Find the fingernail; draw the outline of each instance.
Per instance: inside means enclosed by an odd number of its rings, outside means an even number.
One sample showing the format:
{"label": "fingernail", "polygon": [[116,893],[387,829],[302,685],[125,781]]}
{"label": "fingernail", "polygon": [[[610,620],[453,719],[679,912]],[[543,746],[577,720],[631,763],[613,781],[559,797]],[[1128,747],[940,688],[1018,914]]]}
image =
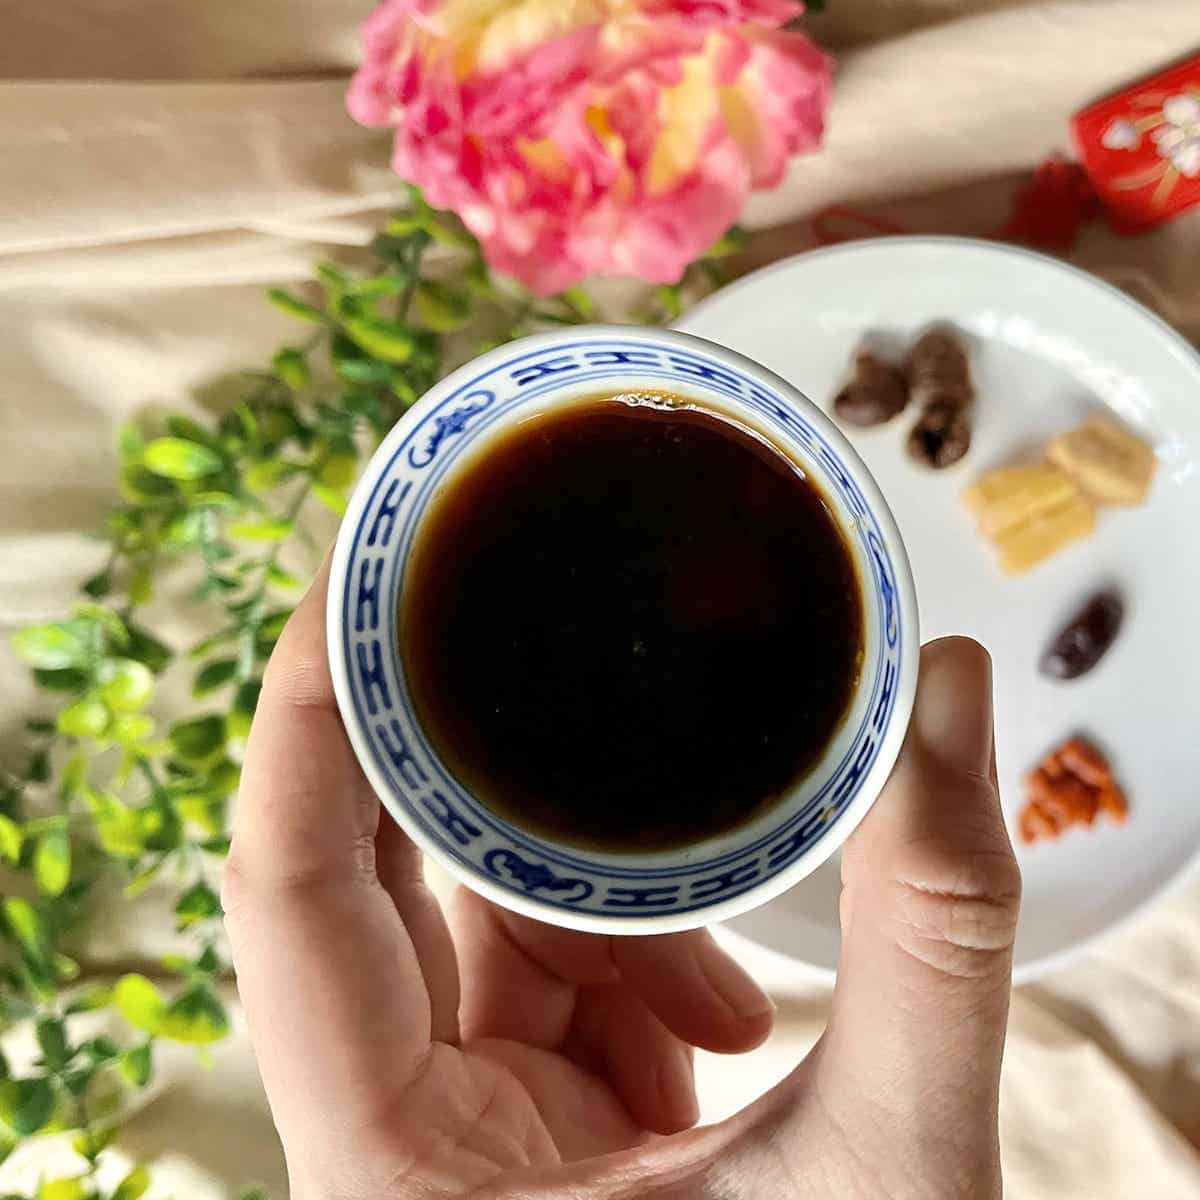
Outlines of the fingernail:
{"label": "fingernail", "polygon": [[990,656],[980,644],[968,638],[956,637],[941,639],[924,648],[914,719],[915,729],[926,749],[946,767],[959,772],[986,773],[990,767],[993,730],[992,703],[992,670]]}
{"label": "fingernail", "polygon": [[678,1045],[674,1056],[658,1068],[658,1091],[663,1110],[669,1117],[672,1128],[676,1131],[688,1128],[695,1124],[699,1117],[699,1107],[696,1095],[691,1055],[683,1045]]}
{"label": "fingernail", "polygon": [[700,960],[701,969],[708,983],[740,1020],[746,1021],[774,1013],[776,1009],[775,1004],[751,977],[710,938],[706,938]]}

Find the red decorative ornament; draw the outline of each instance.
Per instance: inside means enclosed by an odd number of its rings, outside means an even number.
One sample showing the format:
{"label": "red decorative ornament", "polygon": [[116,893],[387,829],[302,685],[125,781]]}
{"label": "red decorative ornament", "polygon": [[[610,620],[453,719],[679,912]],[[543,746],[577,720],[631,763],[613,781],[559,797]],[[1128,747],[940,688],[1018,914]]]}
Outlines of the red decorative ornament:
{"label": "red decorative ornament", "polygon": [[1080,111],[1072,118],[1072,129],[1082,163],[1115,228],[1130,232],[1156,225],[1200,202],[1200,56],[1196,56]]}
{"label": "red decorative ornament", "polygon": [[1036,168],[1030,181],[1015,193],[1010,219],[994,236],[1000,239],[1061,251],[1074,245],[1080,226],[1095,215],[1099,207],[1096,194],[1082,168],[1078,164],[1056,157],[1047,160]]}

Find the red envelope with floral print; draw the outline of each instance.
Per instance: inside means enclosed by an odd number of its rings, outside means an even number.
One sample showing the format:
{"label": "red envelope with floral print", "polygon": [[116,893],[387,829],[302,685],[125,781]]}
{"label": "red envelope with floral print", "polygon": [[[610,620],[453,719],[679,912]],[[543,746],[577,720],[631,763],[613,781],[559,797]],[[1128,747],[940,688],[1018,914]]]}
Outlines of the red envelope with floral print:
{"label": "red envelope with floral print", "polygon": [[1083,166],[1117,228],[1130,231],[1155,225],[1200,201],[1200,55],[1160,73],[1077,113],[1071,123]]}

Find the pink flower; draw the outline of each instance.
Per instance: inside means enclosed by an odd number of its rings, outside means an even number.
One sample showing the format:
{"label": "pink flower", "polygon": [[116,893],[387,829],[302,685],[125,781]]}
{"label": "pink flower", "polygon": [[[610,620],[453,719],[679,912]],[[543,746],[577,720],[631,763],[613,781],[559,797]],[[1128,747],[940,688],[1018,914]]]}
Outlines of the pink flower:
{"label": "pink flower", "polygon": [[481,243],[490,264],[543,295],[560,290],[593,273],[631,275],[670,284],[738,218],[750,190],[779,184],[790,155],[819,145],[831,82],[831,62],[804,34],[780,28],[804,10],[799,0],[384,0],[364,25],[365,60],[348,91],[349,112],[363,124],[396,128],[392,166],[402,177],[420,186],[432,205],[455,211]]}

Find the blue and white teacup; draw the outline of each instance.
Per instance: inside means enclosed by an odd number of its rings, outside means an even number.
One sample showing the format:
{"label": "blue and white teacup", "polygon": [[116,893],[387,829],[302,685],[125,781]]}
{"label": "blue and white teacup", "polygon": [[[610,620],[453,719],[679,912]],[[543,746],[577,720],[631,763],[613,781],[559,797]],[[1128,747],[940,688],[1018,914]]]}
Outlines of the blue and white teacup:
{"label": "blue and white teacup", "polygon": [[[385,807],[421,848],[465,884],[501,906],[553,924],[595,932],[639,934],[671,932],[724,920],[764,903],[806,876],[835,851],[864,816],[889,775],[904,737],[915,693],[919,650],[918,615],[909,562],[892,514],[862,461],[827,417],[785,380],[739,354],[691,335],[656,329],[590,326],[531,337],[493,350],[442,380],[399,421],[371,460],[350,502],[333,557],[328,606],[328,643],[338,703],[357,757]],[[505,820],[469,792],[434,751],[416,715],[398,651],[399,604],[422,514],[467,458],[514,422],[584,397],[640,389],[666,390],[754,429],[800,466],[821,489],[847,539],[862,583],[865,627],[863,669],[846,719],[818,764],[767,811],[731,831],[668,851],[616,853],[563,844]]]}

